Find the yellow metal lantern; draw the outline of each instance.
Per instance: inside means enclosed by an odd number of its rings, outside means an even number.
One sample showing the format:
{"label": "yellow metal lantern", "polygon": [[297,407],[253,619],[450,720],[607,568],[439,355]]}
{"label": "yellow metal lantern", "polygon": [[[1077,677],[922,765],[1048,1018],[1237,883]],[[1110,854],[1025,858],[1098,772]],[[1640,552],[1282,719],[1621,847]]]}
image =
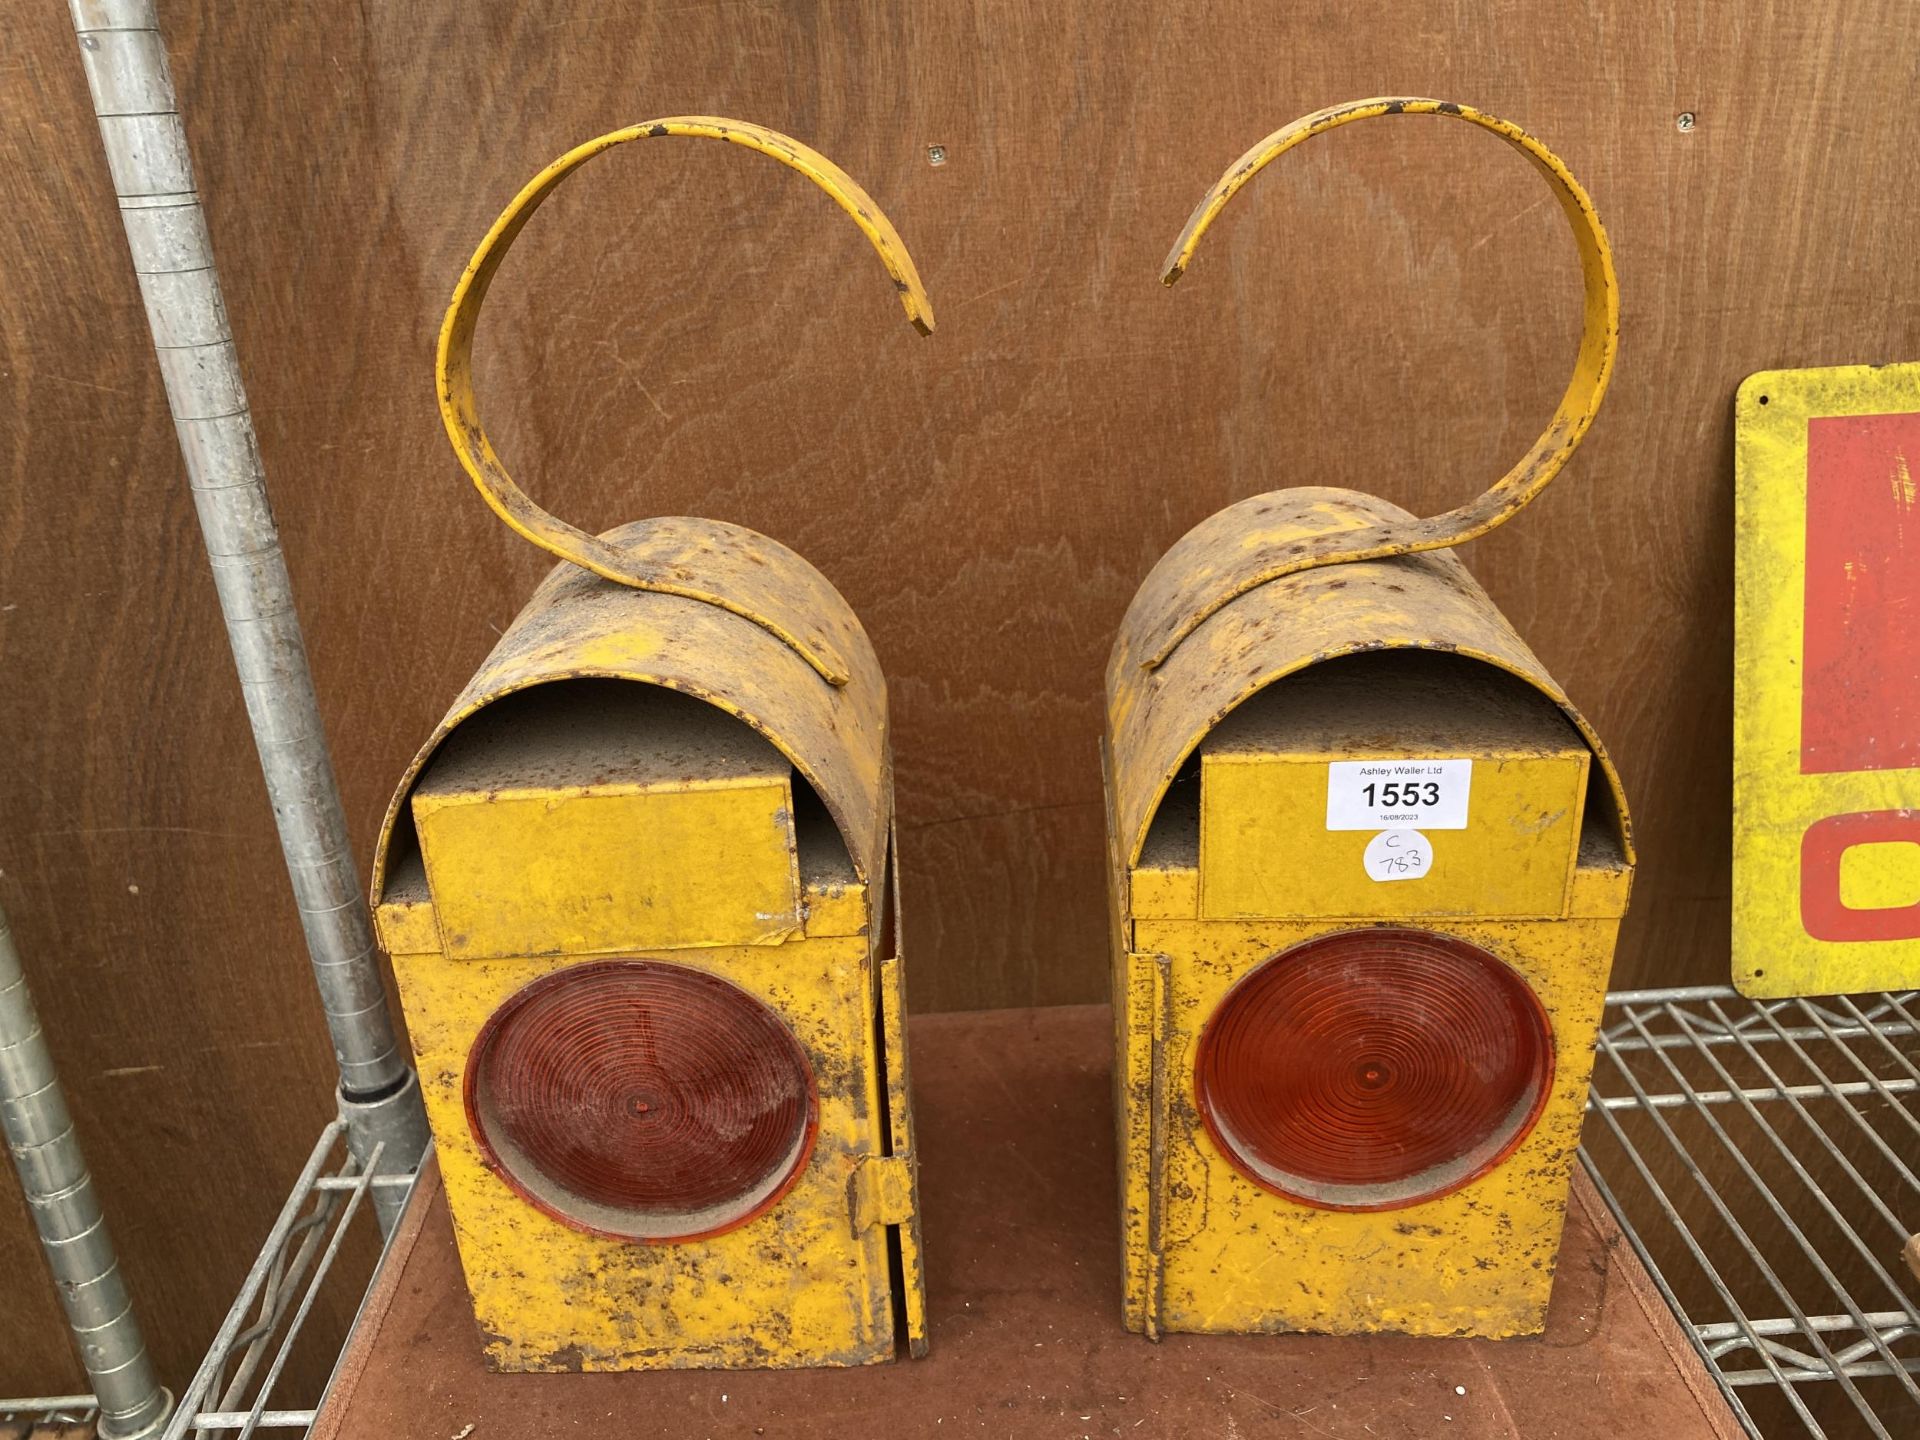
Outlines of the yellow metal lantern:
{"label": "yellow metal lantern", "polygon": [[665,134],[715,137],[769,154],[810,176],[855,218],[880,253],[916,326],[930,333],[933,316],[909,255],[873,201],[829,161],[784,136],[733,121],[684,116],[627,128],[575,150],[539,175],[493,227],[461,281],[440,340],[440,397],[449,434],[469,474],[510,526],[562,557],[406,771],[387,814],[375,862],[373,901],[409,1023],[461,1257],[490,1364],[514,1371],[865,1364],[924,1349],[925,1327],[906,1064],[885,686],[867,635],[829,581],[788,548],[741,527],[693,518],[652,519],[589,537],[542,512],[511,482],[481,428],[470,383],[470,346],[485,290],[508,245],[552,186],[587,158],[624,141]]}
{"label": "yellow metal lantern", "polygon": [[1587,197],[1553,154],[1512,125],[1439,101],[1378,99],[1316,113],[1280,130],[1238,160],[1194,214],[1167,264],[1166,283],[1177,280],[1208,224],[1240,185],[1289,147],[1346,122],[1386,114],[1438,114],[1473,122],[1516,145],[1551,182],[1580,242],[1587,322],[1574,378],[1549,429],[1513,470],[1472,505],[1425,521],[1365,493],[1322,488],[1282,490],[1243,501],[1201,523],[1161,559],[1131,604],[1109,662],[1105,748],[1115,949],[1113,978],[1126,1322],[1144,1333],[1311,1331],[1511,1336],[1543,1327],[1617,927],[1627,902],[1633,859],[1624,793],[1597,736],[1447,547],[1500,524],[1554,476],[1589,424],[1611,370],[1618,317],[1609,252]]}

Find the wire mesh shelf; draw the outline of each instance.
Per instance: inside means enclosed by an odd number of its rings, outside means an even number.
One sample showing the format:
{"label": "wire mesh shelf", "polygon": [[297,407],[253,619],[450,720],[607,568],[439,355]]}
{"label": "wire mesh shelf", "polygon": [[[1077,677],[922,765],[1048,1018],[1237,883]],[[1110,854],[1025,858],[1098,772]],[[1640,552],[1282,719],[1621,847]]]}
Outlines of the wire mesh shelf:
{"label": "wire mesh shelf", "polygon": [[93,1395],[66,1395],[0,1400],[0,1440],[68,1440],[91,1440],[97,1431],[98,1411]]}
{"label": "wire mesh shelf", "polygon": [[1920,1286],[1901,1257],[1920,1221],[1920,1001],[1915,992],[1756,1002],[1720,986],[1613,993],[1598,1046],[1583,1163],[1747,1429],[1754,1437],[1910,1437],[1920,1433]]}
{"label": "wire mesh shelf", "polygon": [[[364,1213],[369,1230],[377,1226],[368,1196],[375,1187],[396,1189],[404,1200],[418,1173],[381,1173],[382,1147],[376,1146],[363,1170],[346,1150],[346,1122],[336,1119],[322,1131],[198,1371],[183,1393],[163,1440],[234,1434],[243,1438],[264,1430],[308,1432],[319,1408],[273,1408],[272,1403],[281,1375],[358,1215]],[[372,1276],[361,1276],[362,1295]]]}
{"label": "wire mesh shelf", "polygon": [[[416,1178],[415,1173],[381,1173],[381,1148],[376,1146],[364,1171],[346,1151],[346,1123],[336,1119],[322,1131],[196,1374],[182,1394],[163,1440],[234,1434],[245,1438],[261,1431],[306,1433],[316,1419],[317,1407],[275,1408],[272,1403],[279,1380],[358,1215],[364,1213],[368,1230],[375,1226],[368,1193],[375,1188],[393,1188],[404,1197]],[[357,1280],[364,1290],[369,1274]]]}
{"label": "wire mesh shelf", "polygon": [[[316,1419],[319,1403],[299,1408],[274,1407],[275,1390],[330,1276],[336,1285],[358,1285],[355,1301],[360,1302],[385,1256],[384,1241],[373,1267],[335,1269],[359,1214],[365,1231],[378,1237],[370,1195],[376,1189],[394,1192],[403,1204],[418,1174],[382,1171],[382,1147],[376,1146],[364,1171],[346,1150],[346,1122],[336,1119],[322,1130],[202,1362],[162,1433],[163,1440],[253,1435],[261,1432],[306,1434]],[[94,1437],[98,1414],[91,1394],[0,1400],[0,1440],[79,1440]]]}

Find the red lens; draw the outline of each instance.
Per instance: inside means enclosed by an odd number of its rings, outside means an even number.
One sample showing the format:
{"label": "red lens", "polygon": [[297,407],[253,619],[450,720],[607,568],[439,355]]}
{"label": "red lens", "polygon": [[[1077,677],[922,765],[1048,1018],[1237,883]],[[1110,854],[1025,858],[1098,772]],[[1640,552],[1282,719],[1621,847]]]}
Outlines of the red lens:
{"label": "red lens", "polygon": [[1247,974],[1225,997],[1200,1037],[1196,1074],[1198,1108],[1211,1136],[1243,1175],[1262,1187],[1323,1209],[1376,1210],[1409,1206],[1454,1191],[1507,1158],[1531,1130],[1546,1100],[1555,1067],[1551,1032],[1545,1012],[1526,983],[1496,957],[1463,940],[1422,931],[1384,928],[1325,935],[1287,950]]}
{"label": "red lens", "polygon": [[592,963],[549,974],[516,992],[488,1021],[474,1045],[465,1076],[468,1123],[490,1166],[539,1209],[579,1229],[622,1238],[655,1241],[694,1239],[730,1229],[765,1211],[797,1178],[811,1149],[817,1113],[812,1068],[792,1033],[769,1007],[717,975],[643,960]]}

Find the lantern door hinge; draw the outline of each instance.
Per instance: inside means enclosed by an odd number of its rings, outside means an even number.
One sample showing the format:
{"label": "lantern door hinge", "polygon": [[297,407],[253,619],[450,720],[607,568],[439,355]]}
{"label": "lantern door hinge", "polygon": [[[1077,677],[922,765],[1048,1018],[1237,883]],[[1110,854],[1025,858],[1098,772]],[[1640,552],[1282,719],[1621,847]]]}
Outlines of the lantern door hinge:
{"label": "lantern door hinge", "polygon": [[907,1155],[863,1157],[852,1177],[852,1212],[856,1230],[864,1230],[876,1225],[902,1225],[912,1218],[914,1211],[914,1181],[911,1158]]}

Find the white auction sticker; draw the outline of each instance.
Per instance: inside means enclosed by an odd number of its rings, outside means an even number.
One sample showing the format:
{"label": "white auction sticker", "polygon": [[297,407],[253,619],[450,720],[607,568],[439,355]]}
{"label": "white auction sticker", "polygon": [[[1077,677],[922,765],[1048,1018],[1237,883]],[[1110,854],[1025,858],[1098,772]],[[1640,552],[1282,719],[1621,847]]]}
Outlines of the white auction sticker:
{"label": "white auction sticker", "polygon": [[1428,838],[1416,830],[1399,829],[1380,832],[1369,841],[1364,853],[1363,862],[1368,877],[1376,883],[1420,878],[1431,872],[1433,851]]}
{"label": "white auction sticker", "polygon": [[1399,759],[1334,762],[1328,763],[1327,830],[1373,830],[1410,829],[1458,830],[1467,828],[1473,761],[1469,759]]}

